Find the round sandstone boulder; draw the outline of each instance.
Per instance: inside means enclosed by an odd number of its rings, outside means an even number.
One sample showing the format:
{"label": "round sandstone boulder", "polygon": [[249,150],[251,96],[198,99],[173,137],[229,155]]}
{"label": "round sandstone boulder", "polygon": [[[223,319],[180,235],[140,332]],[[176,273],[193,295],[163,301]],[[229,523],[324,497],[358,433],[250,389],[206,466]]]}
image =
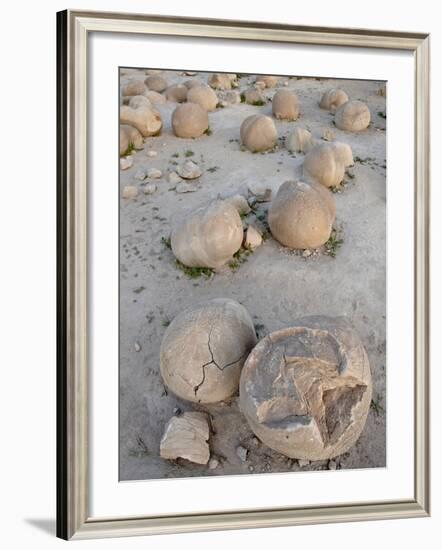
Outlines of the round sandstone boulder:
{"label": "round sandstone boulder", "polygon": [[156,92],[152,90],[147,90],[144,95],[152,104],[163,104],[167,101],[164,95],[160,93]]}
{"label": "round sandstone boulder", "polygon": [[288,120],[292,121],[297,119],[299,115],[299,103],[297,95],[293,91],[286,89],[279,89],[275,94],[272,101],[272,111],[275,118],[279,119]]}
{"label": "round sandstone boulder", "polygon": [[152,107],[152,105],[149,99],[144,95],[137,95],[135,96],[130,96],[129,99],[128,104],[130,108],[136,109],[140,107]]}
{"label": "round sandstone boulder", "polygon": [[171,247],[174,255],[183,264],[190,267],[200,267],[219,268],[231,259],[234,253],[238,251],[241,246],[243,238],[243,228],[240,216],[233,205],[221,200],[216,200],[199,208],[190,213],[185,219],[176,225],[171,234]]}
{"label": "round sandstone boulder", "polygon": [[122,106],[120,109],[120,123],[130,125],[136,128],[144,137],[158,135],[162,127],[162,121],[160,113],[153,108],[142,106],[136,109],[128,106]]}
{"label": "round sandstone boulder", "polygon": [[148,76],[145,80],[144,82],[148,89],[160,93],[167,89],[168,84],[166,79],[164,77],[157,74],[153,74],[155,75]]}
{"label": "round sandstone boulder", "polygon": [[208,82],[209,86],[215,89],[221,90],[232,89],[232,81],[229,75],[224,73],[218,73],[216,74],[212,74],[209,78]]}
{"label": "round sandstone boulder", "polygon": [[214,111],[218,103],[218,99],[217,95],[211,87],[205,85],[193,87],[189,89],[187,97],[188,101],[197,104],[205,110],[208,111]]}
{"label": "round sandstone boulder", "polygon": [[313,180],[329,188],[335,188],[340,186],[345,176],[345,171],[347,167],[353,165],[353,157],[351,147],[347,144],[339,142],[333,142],[315,145],[307,154],[304,160],[303,169],[303,175],[305,180]]}
{"label": "round sandstone boulder", "polygon": [[337,110],[340,106],[349,101],[349,97],[344,90],[340,89],[333,88],[326,91],[323,95],[320,102],[320,108],[325,109],[333,113]]}
{"label": "round sandstone boulder", "polygon": [[308,249],[320,247],[329,239],[336,213],[336,208],[333,194],[316,182],[307,183],[300,181],[285,181],[280,187],[270,206],[268,216],[269,226],[273,237],[285,246],[295,249]]}
{"label": "round sandstone boulder", "polygon": [[276,145],[278,136],[276,127],[272,119],[268,116],[260,114],[247,117],[242,123],[240,129],[240,139],[242,144],[251,152],[259,152],[271,149]]}
{"label": "round sandstone boulder", "polygon": [[252,319],[245,308],[237,302],[230,299],[218,298],[191,307],[178,315],[168,327],[162,341],[160,352],[160,369],[164,382],[169,389],[180,398],[197,403],[214,403],[228,399],[237,391],[242,367],[250,351],[255,345],[257,340]]}
{"label": "round sandstone boulder", "polygon": [[260,90],[254,87],[247,89],[243,94],[243,96],[245,103],[252,105],[264,105],[266,102],[266,98]]}
{"label": "round sandstone boulder", "polygon": [[241,373],[240,388],[240,407],[254,433],[269,447],[291,458],[314,461],[329,459],[346,452],[354,445],[364,428],[371,401],[372,385],[369,361],[365,350],[358,336],[345,319],[317,316],[300,319],[291,327],[274,332],[262,339],[249,355]]}
{"label": "round sandstone boulder", "polygon": [[287,137],[285,141],[285,145],[288,151],[293,152],[301,152],[306,153],[316,144],[316,140],[312,136],[311,132],[304,128],[296,127]]}
{"label": "round sandstone boulder", "polygon": [[186,102],[188,93],[188,88],[181,84],[173,85],[167,88],[165,95],[168,101],[180,103]]}
{"label": "round sandstone boulder", "polygon": [[335,114],[335,124],[339,129],[352,132],[358,132],[364,130],[369,126],[371,118],[370,110],[366,104],[358,100],[353,100],[345,103],[338,108]]}
{"label": "round sandstone boulder", "polygon": [[133,96],[142,95],[144,94],[146,90],[146,86],[145,85],[142,81],[132,80],[123,88],[122,93],[123,96]]}
{"label": "round sandstone boulder", "polygon": [[135,127],[128,125],[120,125],[120,132],[123,131],[127,137],[128,143],[128,147],[130,143],[135,149],[139,150],[143,148],[144,144],[143,137],[139,131]]}
{"label": "round sandstone boulder", "polygon": [[177,107],[172,115],[172,126],[174,134],[178,137],[185,138],[196,138],[202,135],[209,128],[209,121],[207,111],[197,104],[196,103],[188,102]]}

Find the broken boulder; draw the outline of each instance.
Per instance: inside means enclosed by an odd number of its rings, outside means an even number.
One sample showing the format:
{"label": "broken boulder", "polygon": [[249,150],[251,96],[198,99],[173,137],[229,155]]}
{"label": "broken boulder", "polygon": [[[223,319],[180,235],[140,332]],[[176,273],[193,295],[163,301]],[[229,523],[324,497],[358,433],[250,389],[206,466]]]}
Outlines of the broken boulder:
{"label": "broken boulder", "polygon": [[209,427],[206,414],[199,412],[186,412],[180,416],[173,416],[167,424],[160,443],[160,456],[165,459],[174,460],[178,458],[182,458],[198,464],[208,464],[210,453],[208,442],[209,438]]}

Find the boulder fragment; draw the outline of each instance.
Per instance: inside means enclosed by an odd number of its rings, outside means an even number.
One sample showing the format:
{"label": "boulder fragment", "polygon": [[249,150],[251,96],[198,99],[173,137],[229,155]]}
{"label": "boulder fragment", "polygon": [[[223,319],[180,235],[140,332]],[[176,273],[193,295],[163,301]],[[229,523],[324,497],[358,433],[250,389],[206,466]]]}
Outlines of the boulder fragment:
{"label": "boulder fragment", "polygon": [[186,412],[179,416],[173,416],[167,424],[160,443],[160,456],[165,459],[174,460],[178,458],[182,458],[198,464],[207,464],[210,456],[209,443],[209,427],[206,414],[199,412]]}

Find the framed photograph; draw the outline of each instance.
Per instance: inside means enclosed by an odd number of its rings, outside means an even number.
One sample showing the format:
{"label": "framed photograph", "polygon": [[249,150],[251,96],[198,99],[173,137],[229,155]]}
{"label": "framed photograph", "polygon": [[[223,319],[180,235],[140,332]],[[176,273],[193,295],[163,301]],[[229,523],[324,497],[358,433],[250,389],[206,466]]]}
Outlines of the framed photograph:
{"label": "framed photograph", "polygon": [[429,512],[429,411],[428,376],[429,36],[373,30],[302,27],[239,21],[191,19],[129,14],[66,11],[58,13],[58,228],[57,535],[63,539],[74,539],[428,516]]}

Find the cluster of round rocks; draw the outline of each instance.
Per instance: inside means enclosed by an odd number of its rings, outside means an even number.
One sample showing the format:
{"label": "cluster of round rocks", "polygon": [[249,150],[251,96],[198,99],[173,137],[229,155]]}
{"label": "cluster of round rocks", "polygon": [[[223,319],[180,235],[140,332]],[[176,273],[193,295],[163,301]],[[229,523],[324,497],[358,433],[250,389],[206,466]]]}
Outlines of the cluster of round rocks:
{"label": "cluster of round rocks", "polygon": [[[251,316],[242,305],[232,299],[218,298],[191,307],[176,316],[167,329],[162,341],[160,353],[160,369],[165,385],[182,400],[205,405],[228,401],[239,391],[240,408],[254,434],[267,446],[290,458],[309,461],[330,459],[349,450],[361,434],[369,411],[372,389],[370,368],[366,352],[359,338],[344,319],[319,316],[304,318],[293,322],[292,326],[269,334],[258,342]],[[211,457],[207,415],[200,411],[173,417],[167,424],[160,446],[160,453],[164,458],[175,459],[180,457],[206,465]]]}
{"label": "cluster of round rocks", "polygon": [[[195,306],[179,314],[166,330],[160,352],[161,373],[166,386],[180,398],[202,405],[229,400],[239,389],[241,410],[255,435],[269,447],[289,457],[304,460],[329,459],[345,452],[356,442],[364,426],[371,399],[371,375],[367,355],[357,335],[344,320],[325,317],[311,317],[295,321],[291,327],[270,334],[258,342],[252,320],[243,306],[231,299],[216,299]],[[341,186],[347,168],[354,163],[350,145],[334,141],[334,132],[329,128],[319,141],[306,129],[297,126],[285,141],[288,151],[305,153],[302,180],[284,181],[270,205],[267,221],[273,237],[283,245],[293,249],[317,249],[330,238],[336,213],[335,198],[329,190]],[[198,138],[209,129],[209,113],[219,105],[221,93],[222,103],[261,105],[266,101],[263,91],[279,84],[278,76],[258,76],[253,86],[240,95],[236,88],[236,74],[213,74],[206,84],[196,77],[170,87],[162,75],[152,70],[144,82],[130,81],[122,91],[122,105],[120,113],[120,154],[124,153],[130,144],[136,149],[143,148],[143,137],[159,135],[164,123],[155,105],[167,100],[178,103],[171,117],[172,130],[178,138]],[[246,241],[240,215],[251,210],[245,198],[237,195],[226,200],[218,199],[197,209],[177,223],[171,234],[171,248],[176,258],[186,266],[217,269],[229,261]],[[208,463],[210,456],[207,415],[194,411],[175,416],[168,422],[160,446],[160,455],[167,459],[181,457],[203,464]],[[272,97],[272,116],[256,114],[243,119],[240,129],[240,143],[243,148],[253,153],[273,150],[278,144],[278,133],[274,120],[296,121],[300,113],[299,100],[295,92],[281,87]],[[360,132],[370,125],[370,111],[364,102],[351,100],[342,89],[329,89],[321,98],[319,106],[333,113],[336,128],[350,132]],[[262,235],[256,234],[259,245]],[[249,227],[252,239],[254,227]]]}

